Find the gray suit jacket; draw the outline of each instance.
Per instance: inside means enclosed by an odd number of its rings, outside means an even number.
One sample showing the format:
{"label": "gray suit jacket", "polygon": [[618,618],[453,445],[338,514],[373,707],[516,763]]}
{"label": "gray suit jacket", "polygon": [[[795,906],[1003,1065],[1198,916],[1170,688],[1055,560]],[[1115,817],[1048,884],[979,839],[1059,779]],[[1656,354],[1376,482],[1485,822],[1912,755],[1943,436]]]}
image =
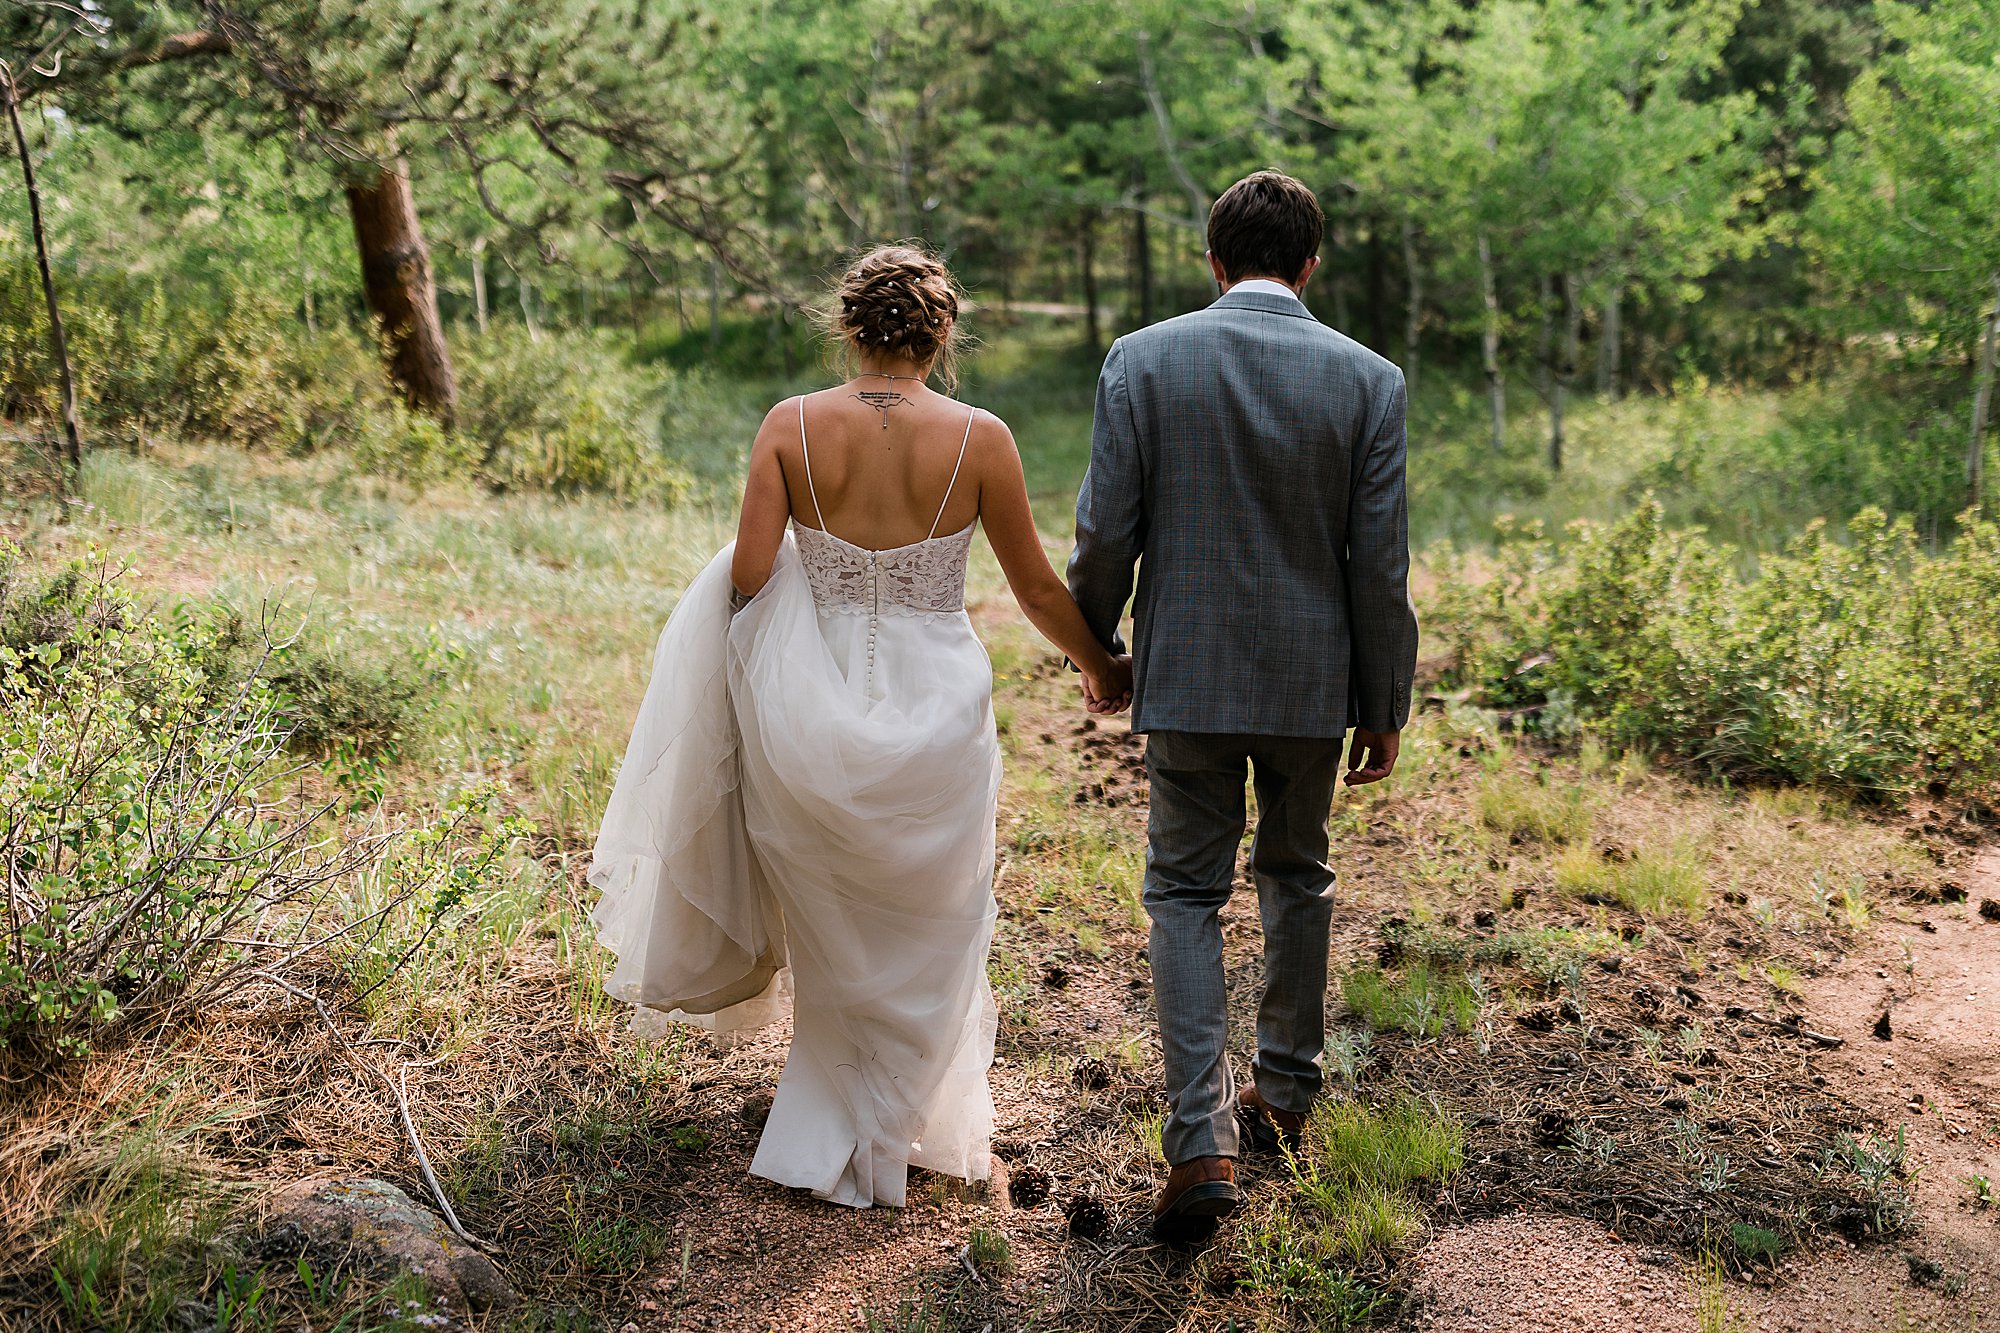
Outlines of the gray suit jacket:
{"label": "gray suit jacket", "polygon": [[1091,460],[1077,503],[1077,542],[1068,570],[1070,588],[1098,639],[1119,650],[1118,626],[1137,570],[1134,729],[1336,738],[1354,723],[1375,730],[1399,729],[1408,718],[1418,630],[1407,587],[1406,394],[1396,366],[1314,319],[1303,305],[1276,293],[1231,292],[1206,309],[1127,334],[1111,347],[1098,385]]}

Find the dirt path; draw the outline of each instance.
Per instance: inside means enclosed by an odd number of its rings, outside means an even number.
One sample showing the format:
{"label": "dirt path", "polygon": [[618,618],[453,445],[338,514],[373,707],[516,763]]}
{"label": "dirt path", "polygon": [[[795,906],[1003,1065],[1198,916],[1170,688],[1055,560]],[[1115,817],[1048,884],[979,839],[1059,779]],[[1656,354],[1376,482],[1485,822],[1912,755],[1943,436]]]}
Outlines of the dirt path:
{"label": "dirt path", "polygon": [[[1836,1088],[1864,1109],[1877,1136],[1892,1141],[1900,1126],[1908,1146],[1904,1184],[1914,1204],[1915,1226],[1899,1244],[1855,1247],[1836,1241],[1823,1250],[1784,1261],[1768,1287],[1732,1283],[1704,1292],[1685,1259],[1671,1253],[1625,1244],[1601,1226],[1573,1219],[1516,1216],[1445,1229],[1416,1261],[1422,1307],[1410,1323],[1440,1333],[1588,1333],[1595,1330],[1758,1330],[1762,1333],[1821,1333],[1828,1330],[1974,1332],[2000,1316],[2000,1208],[1977,1206],[1972,1177],[2000,1183],[2000,924],[1979,915],[1981,900],[2000,901],[2000,852],[1988,851],[1964,879],[1967,901],[1922,907],[1878,923],[1867,943],[1814,982],[1804,1007],[1807,1025],[1845,1040],[1819,1066]],[[1880,1037],[1876,1024],[1886,1010],[1890,1036]]]}

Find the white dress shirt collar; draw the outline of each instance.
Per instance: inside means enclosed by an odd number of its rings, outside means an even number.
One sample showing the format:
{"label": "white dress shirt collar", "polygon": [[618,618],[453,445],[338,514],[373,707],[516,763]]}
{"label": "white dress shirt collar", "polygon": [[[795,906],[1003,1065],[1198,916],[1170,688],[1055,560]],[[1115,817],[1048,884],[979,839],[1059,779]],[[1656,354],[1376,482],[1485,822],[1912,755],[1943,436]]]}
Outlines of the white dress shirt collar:
{"label": "white dress shirt collar", "polygon": [[1261,293],[1273,295],[1281,295],[1304,304],[1293,289],[1275,280],[1263,278],[1251,278],[1236,283],[1229,288],[1230,293]]}

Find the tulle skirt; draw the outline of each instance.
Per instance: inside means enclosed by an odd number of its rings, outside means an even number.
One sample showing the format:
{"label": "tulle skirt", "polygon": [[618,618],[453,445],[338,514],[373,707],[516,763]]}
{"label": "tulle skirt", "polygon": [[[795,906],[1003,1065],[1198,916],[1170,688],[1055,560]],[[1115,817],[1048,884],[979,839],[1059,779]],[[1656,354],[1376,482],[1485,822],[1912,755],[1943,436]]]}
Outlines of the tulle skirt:
{"label": "tulle skirt", "polygon": [[991,665],[965,617],[819,613],[788,534],[769,584],[731,619],[728,548],[694,580],[661,636],[651,681],[601,829],[590,877],[603,893],[593,921],[618,960],[605,985],[645,1028],[669,1019],[731,1032],[794,1014],[793,1042],[752,1172],[848,1205],[903,1204],[908,1164],[974,1180],[987,1176],[993,1111],[988,1081],[995,1017],[984,965],[996,915],[991,890],[999,758],[991,710]]}

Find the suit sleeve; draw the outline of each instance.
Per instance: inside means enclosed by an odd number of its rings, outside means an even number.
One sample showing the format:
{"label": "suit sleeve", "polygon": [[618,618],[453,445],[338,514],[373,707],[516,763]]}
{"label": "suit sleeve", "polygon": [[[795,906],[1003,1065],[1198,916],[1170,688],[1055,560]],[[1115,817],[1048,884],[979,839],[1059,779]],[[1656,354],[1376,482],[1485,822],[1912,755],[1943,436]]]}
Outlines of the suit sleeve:
{"label": "suit sleeve", "polygon": [[1350,694],[1354,721],[1373,731],[1400,730],[1408,721],[1418,641],[1418,623],[1408,589],[1407,392],[1399,370],[1383,410],[1371,424],[1351,494],[1347,531],[1347,575],[1353,655]]}
{"label": "suit sleeve", "polygon": [[1133,589],[1135,564],[1142,552],[1145,528],[1143,467],[1126,384],[1122,345],[1114,342],[1101,373],[1095,402],[1091,455],[1076,506],[1076,544],[1068,566],[1068,585],[1094,635],[1114,654],[1126,650],[1117,628]]}

